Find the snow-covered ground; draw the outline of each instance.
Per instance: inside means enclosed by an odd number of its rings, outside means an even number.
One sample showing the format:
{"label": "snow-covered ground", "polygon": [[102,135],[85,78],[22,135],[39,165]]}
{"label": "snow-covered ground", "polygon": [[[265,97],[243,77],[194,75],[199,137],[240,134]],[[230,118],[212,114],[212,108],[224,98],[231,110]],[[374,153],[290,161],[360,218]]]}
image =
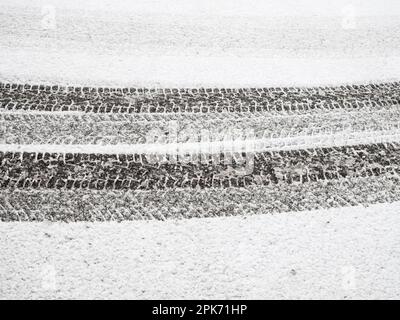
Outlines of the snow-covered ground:
{"label": "snow-covered ground", "polygon": [[269,215],[259,215],[246,217],[212,218],[172,221],[142,221],[118,223],[0,223],[0,298],[232,298],[277,299],[281,298],[346,299],[395,299],[400,297],[400,235],[400,203],[373,205],[369,207],[358,207]]}
{"label": "snow-covered ground", "polygon": [[56,84],[126,86],[194,86],[229,87],[351,84],[368,82],[391,81],[400,79],[400,7],[397,0],[375,1],[339,1],[333,5],[325,1],[309,0],[301,4],[295,1],[253,1],[251,5],[244,1],[180,1],[173,5],[163,0],[151,1],[95,1],[35,1],[19,0],[0,2],[0,81],[26,82]]}
{"label": "snow-covered ground", "polygon": [[[293,0],[253,1],[178,0],[172,6],[170,1],[130,1],[6,0],[0,2],[0,82],[116,86],[184,86],[225,87],[357,84],[400,80],[400,9],[398,0],[339,0],[334,2],[315,0],[297,1]],[[267,215],[183,220],[88,223],[0,223],[0,298],[300,298],[380,298],[400,298],[400,203]]]}

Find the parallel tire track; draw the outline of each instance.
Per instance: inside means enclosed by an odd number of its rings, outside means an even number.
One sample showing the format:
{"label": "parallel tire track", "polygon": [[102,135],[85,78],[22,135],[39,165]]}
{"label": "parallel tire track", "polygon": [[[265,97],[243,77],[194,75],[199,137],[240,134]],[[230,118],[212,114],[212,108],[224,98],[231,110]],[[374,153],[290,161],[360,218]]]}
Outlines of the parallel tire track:
{"label": "parallel tire track", "polygon": [[[0,112],[0,118],[1,132],[0,143],[25,145],[26,144],[98,144],[103,145],[149,143],[167,143],[172,135],[176,137],[174,142],[183,143],[195,139],[197,142],[201,132],[207,131],[211,139],[215,140],[224,139],[229,132],[237,138],[246,138],[238,136],[239,133],[245,133],[251,129],[254,138],[263,139],[283,138],[297,136],[312,136],[324,134],[335,134],[357,132],[370,132],[395,131],[400,129],[400,108],[394,107],[392,109],[373,112],[368,111],[362,112],[326,114],[308,114],[301,116],[294,115],[283,117],[278,117],[265,114],[245,114],[241,117],[231,117],[216,113],[209,113],[196,116],[189,114],[184,114],[174,117],[157,116],[155,120],[133,115],[129,115],[85,114],[74,115],[69,113],[64,115],[50,113],[46,114],[17,113]],[[153,137],[157,131],[157,140]]]}
{"label": "parallel tire track", "polygon": [[302,88],[199,88],[194,89],[182,88],[160,89],[144,88],[110,88],[74,87],[10,84],[0,83],[0,109],[11,110],[75,111],[117,113],[144,113],[197,112],[201,113],[212,112],[258,112],[262,111],[275,112],[293,112],[297,113],[335,109],[371,108],[378,109],[400,104],[399,82],[390,83],[353,86]]}
{"label": "parallel tire track", "polygon": [[250,154],[233,154],[228,158],[226,154],[218,155],[192,155],[183,161],[170,157],[154,158],[150,155],[98,154],[0,153],[0,188],[30,188],[89,189],[132,190],[163,189],[170,188],[245,187],[251,185],[265,185],[283,183],[306,183],[312,181],[326,180],[355,177],[379,176],[387,173],[400,174],[400,146],[397,142],[388,144],[375,144],[287,151],[278,151]]}
{"label": "parallel tire track", "polygon": [[[400,200],[399,184],[400,164],[400,84],[396,82],[353,86],[307,88],[255,88],[221,89],[217,88],[177,89],[103,88],[0,84],[0,221],[95,221],[208,217],[230,215],[307,210]],[[225,153],[218,149],[213,152],[198,147],[204,144],[220,143],[214,138],[228,130],[245,131],[250,128],[254,131],[249,138],[240,136],[232,144],[246,146],[261,142],[247,153],[237,148]],[[180,132],[192,132],[207,130],[211,133],[211,141],[191,140]],[[157,136],[162,141],[147,141],[148,135],[153,130],[157,130]],[[171,144],[171,127],[177,136]],[[179,157],[172,151],[180,147]]]}
{"label": "parallel tire track", "polygon": [[215,217],[275,213],[335,208],[336,207],[366,205],[378,203],[389,203],[400,200],[400,176],[384,175],[379,177],[369,178],[346,178],[337,180],[319,181],[307,183],[283,184],[260,187],[252,186],[245,188],[230,188],[218,189],[212,188],[200,189],[181,189],[124,191],[120,190],[93,190],[81,189],[77,190],[33,189],[17,189],[0,197],[0,220],[8,222],[13,221],[62,221],[66,222],[87,221],[159,220]]}

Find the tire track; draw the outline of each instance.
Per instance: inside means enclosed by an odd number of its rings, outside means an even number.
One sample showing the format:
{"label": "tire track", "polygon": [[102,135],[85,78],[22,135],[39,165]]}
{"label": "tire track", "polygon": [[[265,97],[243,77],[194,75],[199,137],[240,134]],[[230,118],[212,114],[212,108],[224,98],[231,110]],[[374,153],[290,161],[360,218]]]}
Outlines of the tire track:
{"label": "tire track", "polygon": [[61,221],[65,222],[92,221],[158,220],[200,218],[230,216],[245,216],[257,214],[271,214],[287,212],[355,206],[400,201],[400,176],[391,174],[374,177],[344,178],[336,180],[318,181],[307,183],[282,184],[265,186],[249,186],[245,188],[220,188],[190,189],[184,188],[160,190],[93,190],[81,189],[77,190],[35,189],[16,189],[12,192],[0,191],[0,221],[6,222],[17,221]]}
{"label": "tire track", "polygon": [[400,170],[400,146],[397,142],[387,144],[374,144],[327,148],[320,148],[285,151],[275,151],[251,154],[239,153],[216,155],[190,155],[184,158],[162,157],[141,154],[131,155],[119,154],[111,155],[107,154],[37,153],[0,153],[0,188],[6,189],[23,188],[55,188],[60,189],[137,190],[178,188],[243,187],[251,185],[266,185],[284,183],[305,183],[313,181],[338,179],[349,177],[360,177],[377,176],[389,173],[398,174]]}
{"label": "tire track", "polygon": [[378,135],[391,131],[396,132],[400,127],[400,109],[394,108],[390,110],[382,110],[374,112],[355,112],[347,114],[340,113],[330,114],[306,114],[302,116],[296,116],[276,117],[264,114],[247,114],[240,117],[225,117],[221,114],[215,113],[209,113],[196,116],[189,114],[183,114],[174,117],[161,115],[148,119],[144,116],[95,114],[66,115],[58,114],[54,115],[50,112],[46,114],[17,113],[17,114],[6,112],[0,113],[1,134],[0,143],[22,145],[31,144],[88,145],[86,144],[103,145],[157,143],[176,143],[199,142],[206,138],[216,142],[226,138],[245,139],[247,133],[251,132],[253,138],[266,140],[299,136],[308,136],[348,134],[350,139],[352,133],[374,132]]}
{"label": "tire track", "polygon": [[179,88],[120,88],[74,87],[31,85],[0,83],[0,109],[9,110],[72,111],[118,113],[152,113],[193,112],[197,113],[218,112],[290,112],[294,113],[324,111],[332,109],[359,109],[368,108],[377,109],[386,108],[400,104],[399,82],[372,84],[353,86],[302,88]]}
{"label": "tire track", "polygon": [[[200,88],[194,89],[106,88],[21,85],[0,83],[0,216],[2,221],[94,221],[184,218],[306,210],[399,200],[397,186],[400,169],[400,84],[396,82],[355,86],[301,88]],[[146,139],[154,129],[157,133],[154,141]],[[230,141],[224,136],[225,132],[237,133]],[[209,132],[206,138],[195,135],[205,130]],[[191,140],[184,132],[188,132],[196,138]]]}

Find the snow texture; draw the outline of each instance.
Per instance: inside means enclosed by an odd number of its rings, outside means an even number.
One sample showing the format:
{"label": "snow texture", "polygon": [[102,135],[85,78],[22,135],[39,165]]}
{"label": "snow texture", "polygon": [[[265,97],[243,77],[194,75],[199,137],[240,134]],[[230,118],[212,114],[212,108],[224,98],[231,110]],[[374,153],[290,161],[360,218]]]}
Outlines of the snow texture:
{"label": "snow texture", "polygon": [[[334,1],[306,0],[238,1],[217,0],[172,2],[161,0],[143,1],[79,0],[16,0],[0,2],[0,82],[58,85],[132,87],[221,87],[318,86],[391,82],[400,80],[400,6],[397,0],[342,0]],[[329,299],[400,299],[400,202],[388,204],[262,215],[158,221],[61,223],[55,222],[0,222],[0,299],[75,298],[176,298]]]}
{"label": "snow texture", "polygon": [[367,207],[356,207],[271,215],[259,215],[247,217],[210,218],[174,221],[143,221],[116,223],[0,223],[0,298],[81,298],[85,299],[116,298],[163,298],[175,299],[180,298],[305,299],[395,299],[400,297],[400,237],[398,231],[400,227],[400,202],[389,204],[380,204]]}
{"label": "snow texture", "polygon": [[325,1],[309,0],[301,6],[295,1],[270,1],[268,6],[264,1],[253,1],[252,6],[243,1],[234,2],[228,1],[180,1],[174,6],[162,0],[129,2],[89,1],[84,5],[79,1],[34,1],[21,0],[1,2],[0,7],[0,81],[25,82],[48,84],[171,87],[204,86],[225,87],[353,84],[357,83],[398,80],[400,73],[400,22],[400,7],[397,0],[375,1],[340,1],[334,5]]}

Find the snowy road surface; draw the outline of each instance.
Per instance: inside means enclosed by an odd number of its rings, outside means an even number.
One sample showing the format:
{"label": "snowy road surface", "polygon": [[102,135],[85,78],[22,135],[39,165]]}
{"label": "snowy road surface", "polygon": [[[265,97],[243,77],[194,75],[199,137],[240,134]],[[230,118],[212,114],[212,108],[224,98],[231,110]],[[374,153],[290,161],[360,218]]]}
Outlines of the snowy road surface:
{"label": "snowy road surface", "polygon": [[380,204],[367,207],[357,207],[245,217],[211,218],[174,221],[143,221],[116,223],[0,223],[0,298],[145,298],[192,299],[205,298],[224,299],[228,298],[259,299],[299,298],[326,299],[394,299],[400,297],[400,235],[400,202],[390,204]]}
{"label": "snowy road surface", "polygon": [[397,0],[340,1],[333,3],[310,0],[305,4],[291,0],[266,2],[255,0],[252,5],[242,0],[233,4],[229,1],[181,1],[173,7],[165,0],[128,2],[92,1],[35,1],[3,1],[0,5],[0,82],[8,81],[47,84],[60,84],[108,86],[187,87],[236,87],[351,84],[370,82],[394,81],[400,73],[400,18],[400,6]]}
{"label": "snowy road surface", "polygon": [[[395,299],[400,297],[400,207],[398,185],[400,166],[399,129],[400,81],[400,6],[398,0],[340,0],[333,2],[316,0],[226,1],[202,0],[154,1],[69,0],[1,1],[0,7],[0,299],[72,298],[148,298],[329,299]],[[214,128],[252,128],[265,135],[276,151],[258,155],[255,174],[246,175],[222,166],[150,164],[138,153],[153,151],[142,142],[148,131],[156,127],[169,136],[168,123],[178,120],[184,129],[192,123],[206,127],[213,123]],[[192,144],[167,145],[152,144],[156,152],[180,148],[186,152],[198,151],[203,141]],[[249,140],[240,140],[236,147],[248,145]]]}

